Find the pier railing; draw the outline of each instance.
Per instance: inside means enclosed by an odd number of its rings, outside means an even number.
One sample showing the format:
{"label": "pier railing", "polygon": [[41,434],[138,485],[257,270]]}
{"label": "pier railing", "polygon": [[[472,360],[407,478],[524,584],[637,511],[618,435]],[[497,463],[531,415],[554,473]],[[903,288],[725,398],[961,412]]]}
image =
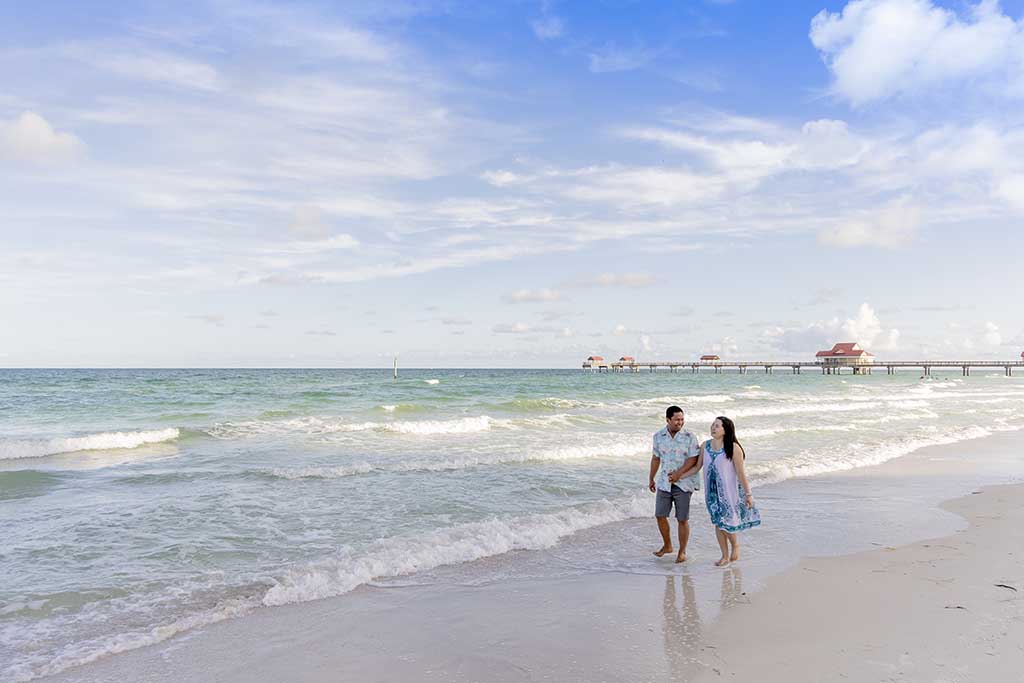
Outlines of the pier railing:
{"label": "pier railing", "polygon": [[823,361],[584,361],[582,369],[598,372],[639,372],[643,369],[653,373],[662,368],[674,372],[688,370],[695,374],[708,369],[720,374],[727,369],[735,369],[741,374],[747,374],[751,369],[773,375],[776,368],[790,369],[793,374],[801,374],[805,368],[820,368],[823,374],[841,374],[847,369],[853,374],[872,374],[872,370],[885,368],[888,375],[895,375],[898,369],[914,368],[919,369],[927,376],[936,368],[960,368],[964,377],[970,375],[972,369],[1000,368],[1010,377],[1014,368],[1024,368],[1024,360],[936,360],[882,361],[876,360],[870,363],[839,363]]}

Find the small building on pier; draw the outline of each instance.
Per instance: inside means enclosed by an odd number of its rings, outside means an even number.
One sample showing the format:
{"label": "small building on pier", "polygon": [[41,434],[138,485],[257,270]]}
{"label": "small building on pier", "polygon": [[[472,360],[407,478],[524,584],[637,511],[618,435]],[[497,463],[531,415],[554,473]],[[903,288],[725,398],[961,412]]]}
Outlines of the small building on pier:
{"label": "small building on pier", "polygon": [[620,357],[619,362],[623,363],[627,363],[631,364],[635,363],[635,358],[631,356],[624,356]]}
{"label": "small building on pier", "polygon": [[703,362],[712,362],[721,360],[719,355],[711,354],[706,354],[701,356],[700,361]]}
{"label": "small building on pier", "polygon": [[817,352],[815,360],[826,369],[853,368],[855,374],[862,374],[869,370],[874,361],[874,356],[856,343],[848,342],[846,343],[837,343],[830,349]]}

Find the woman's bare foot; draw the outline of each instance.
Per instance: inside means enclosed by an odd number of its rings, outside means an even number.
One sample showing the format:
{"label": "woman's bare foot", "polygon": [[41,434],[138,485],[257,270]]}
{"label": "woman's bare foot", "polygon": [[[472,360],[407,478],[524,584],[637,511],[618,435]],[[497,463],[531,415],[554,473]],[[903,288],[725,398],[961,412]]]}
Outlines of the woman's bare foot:
{"label": "woman's bare foot", "polygon": [[740,558],[740,551],[738,547],[734,547],[731,552],[730,559],[731,562],[737,562]]}
{"label": "woman's bare foot", "polygon": [[684,551],[680,551],[677,556],[675,563],[681,563],[686,561],[686,555]]}
{"label": "woman's bare foot", "polygon": [[673,552],[673,548],[670,546],[663,546],[662,548],[652,553],[657,557],[661,557],[665,555]]}
{"label": "woman's bare foot", "polygon": [[714,563],[716,567],[727,567],[730,563],[730,559],[726,557],[723,557]]}

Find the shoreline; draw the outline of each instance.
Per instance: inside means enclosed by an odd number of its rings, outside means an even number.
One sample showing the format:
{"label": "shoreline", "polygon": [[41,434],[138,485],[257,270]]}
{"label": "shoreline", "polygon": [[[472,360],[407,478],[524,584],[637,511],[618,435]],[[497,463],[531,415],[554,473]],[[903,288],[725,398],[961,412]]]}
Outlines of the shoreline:
{"label": "shoreline", "polygon": [[[242,617],[190,631],[157,644],[114,655],[38,680],[57,681],[92,681],[251,680],[256,671],[262,677],[296,680],[533,680],[544,679],[660,680],[683,667],[688,677],[722,664],[704,649],[721,633],[718,626],[759,596],[768,595],[777,578],[799,570],[799,563],[817,560],[794,558],[764,576],[755,553],[726,571],[704,568],[700,554],[674,572],[651,562],[649,573],[606,571],[565,578],[518,578],[475,586],[442,581],[425,585],[368,585],[338,597],[259,610]],[[932,487],[942,478],[947,488],[968,487],[968,459],[951,456],[949,446],[931,446],[879,465],[838,473],[834,476],[858,487],[884,477],[908,477]],[[1021,453],[1019,434],[995,435],[955,448],[982,451],[993,443],[1013,454]],[[965,521],[944,508],[927,510],[928,520],[942,519],[940,536],[964,527]],[[550,551],[515,551],[506,558],[516,562]],[[620,523],[621,530],[647,529],[644,522]],[[402,654],[395,654],[395,642],[403,643]],[[769,611],[764,624],[778,621]],[[705,524],[699,523],[694,533],[703,533]]]}

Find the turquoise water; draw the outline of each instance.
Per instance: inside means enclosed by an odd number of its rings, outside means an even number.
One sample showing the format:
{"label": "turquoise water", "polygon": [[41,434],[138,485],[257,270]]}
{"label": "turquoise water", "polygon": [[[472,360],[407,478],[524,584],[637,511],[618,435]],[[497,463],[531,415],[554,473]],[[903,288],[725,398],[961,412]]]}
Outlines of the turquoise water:
{"label": "turquoise water", "polygon": [[513,550],[551,548],[606,525],[650,515],[651,500],[645,490],[651,433],[662,426],[665,406],[675,402],[687,410],[687,427],[702,435],[717,414],[732,416],[750,458],[749,472],[757,487],[873,464],[934,444],[957,442],[1024,427],[1024,379],[999,375],[919,381],[916,375],[885,376],[628,374],[509,370],[407,370],[394,382],[388,370],[1,370],[0,375],[0,640],[0,679],[26,680],[256,609],[344,594],[360,585],[416,575],[484,558],[515,563]]}

